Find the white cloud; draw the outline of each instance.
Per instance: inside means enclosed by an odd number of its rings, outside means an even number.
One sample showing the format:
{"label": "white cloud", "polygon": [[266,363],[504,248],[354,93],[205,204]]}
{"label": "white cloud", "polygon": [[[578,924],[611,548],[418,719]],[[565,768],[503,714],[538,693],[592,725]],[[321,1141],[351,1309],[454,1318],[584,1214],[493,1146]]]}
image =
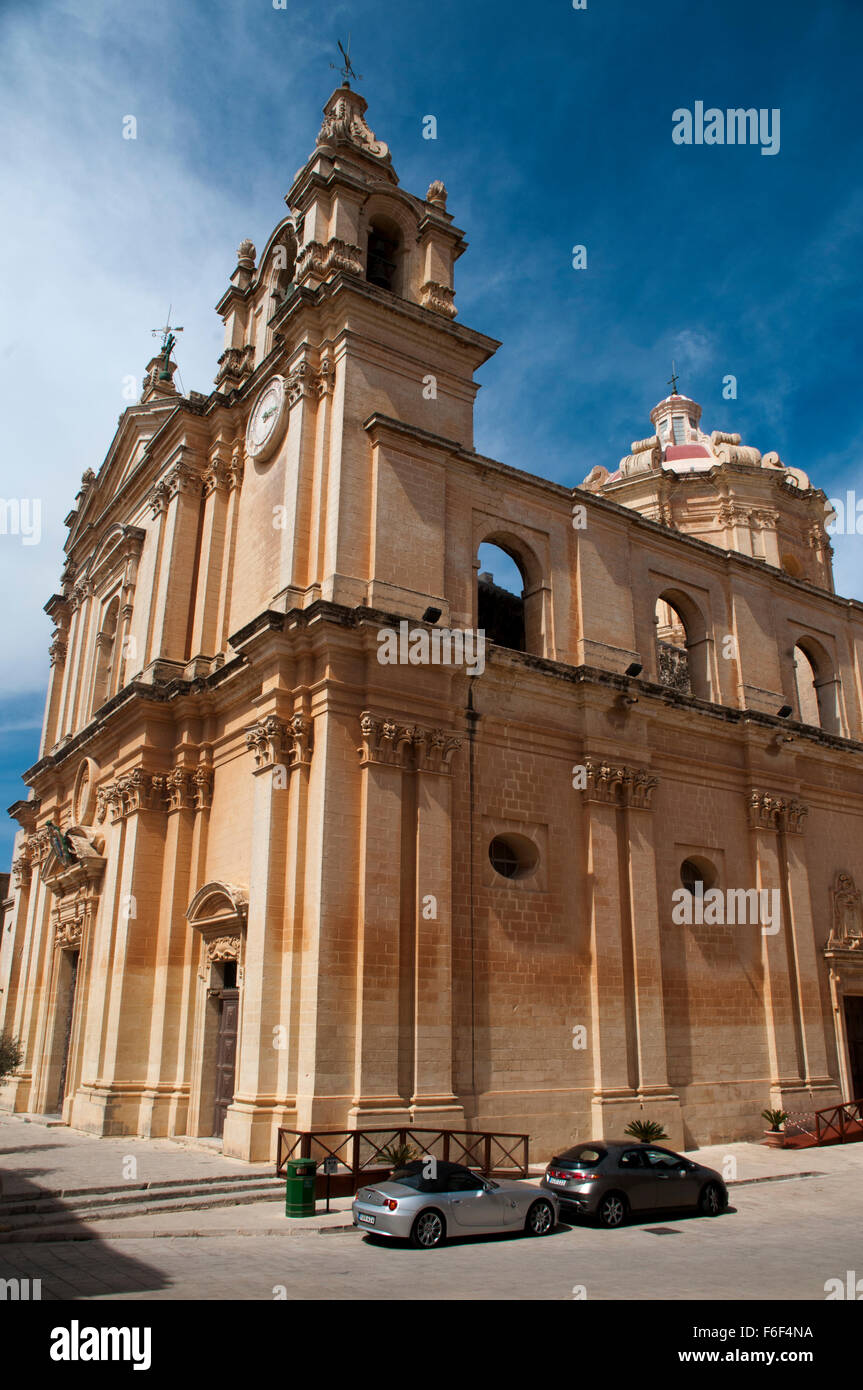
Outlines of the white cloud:
{"label": "white cloud", "polygon": [[[201,25],[199,62],[176,50],[188,39],[189,16],[166,3],[140,7],[88,0],[87,6],[58,3],[5,16],[0,37],[0,75],[7,112],[16,111],[15,134],[0,146],[0,175],[6,211],[0,229],[6,328],[0,343],[5,410],[0,498],[41,498],[43,519],[41,544],[24,546],[21,537],[0,533],[0,591],[15,600],[5,605],[4,647],[16,656],[0,670],[0,696],[41,686],[46,680],[51,626],[41,607],[59,585],[66,517],[86,468],[99,469],[125,401],[121,395],[124,377],[140,378],[156,345],[149,330],[163,322],[170,303],[183,330],[176,355],[184,389],[210,391],[222,343],[222,326],[213,309],[235,265],[235,248],[245,235],[262,244],[284,212],[282,198],[303,155],[280,156],[281,132],[271,130],[252,166],[229,161],[207,168],[216,140],[206,123],[225,73],[208,73],[210,48],[233,37]],[[261,43],[261,27],[286,16],[258,10],[258,41],[242,60],[277,92],[285,67],[306,57],[302,35],[283,26],[290,51]],[[306,153],[313,146],[315,102],[295,89],[284,103],[281,129],[290,132],[293,105],[300,109]],[[172,98],[176,65],[183,66],[189,106]],[[131,113],[138,119],[138,139],[122,139],[123,118]],[[250,21],[249,12],[233,19],[235,40]]]}

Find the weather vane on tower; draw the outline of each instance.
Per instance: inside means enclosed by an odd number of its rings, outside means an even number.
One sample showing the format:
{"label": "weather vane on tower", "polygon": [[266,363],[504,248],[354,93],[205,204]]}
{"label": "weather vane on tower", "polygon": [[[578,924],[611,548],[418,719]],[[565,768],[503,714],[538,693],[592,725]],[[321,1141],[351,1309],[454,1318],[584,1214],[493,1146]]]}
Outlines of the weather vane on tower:
{"label": "weather vane on tower", "polygon": [[163,356],[162,370],[159,374],[159,380],[171,381],[171,374],[168,369],[171,354],[176,340],[174,334],[184,331],[182,327],[170,325],[171,308],[169,304],[169,308],[166,325],[151,331],[152,335],[162,337],[161,349]]}
{"label": "weather vane on tower", "polygon": [[330,63],[331,68],[341,73],[343,80],[343,85],[350,87],[348,79],[352,77],[358,81],[363,80],[361,74],[357,74],[354,69],[351,62],[350,55],[351,36],[349,32],[347,46],[347,51],[342,45],[340,41],[336,42],[344,60],[344,65],[341,67],[334,63]]}

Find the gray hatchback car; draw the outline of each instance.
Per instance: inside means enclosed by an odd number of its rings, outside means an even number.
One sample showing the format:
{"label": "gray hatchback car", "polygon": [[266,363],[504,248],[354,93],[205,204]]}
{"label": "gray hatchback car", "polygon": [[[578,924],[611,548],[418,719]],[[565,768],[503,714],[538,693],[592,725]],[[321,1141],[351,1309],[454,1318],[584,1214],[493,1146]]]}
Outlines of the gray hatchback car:
{"label": "gray hatchback car", "polygon": [[374,1236],[406,1239],[419,1249],[433,1249],[449,1237],[484,1235],[520,1230],[531,1236],[547,1235],[558,1221],[558,1198],[552,1189],[546,1192],[536,1185],[510,1180],[492,1181],[461,1165],[426,1158],[412,1162],[392,1174],[392,1179],[359,1189],[352,1205],[353,1224]]}
{"label": "gray hatchback car", "polygon": [[626,1141],[584,1141],[554,1157],[547,1167],[541,1186],[559,1198],[563,1217],[572,1212],[595,1217],[604,1227],[619,1227],[630,1213],[636,1217],[663,1210],[684,1209],[699,1210],[703,1215],[717,1216],[727,1207],[728,1191],[719,1173],[658,1145]]}

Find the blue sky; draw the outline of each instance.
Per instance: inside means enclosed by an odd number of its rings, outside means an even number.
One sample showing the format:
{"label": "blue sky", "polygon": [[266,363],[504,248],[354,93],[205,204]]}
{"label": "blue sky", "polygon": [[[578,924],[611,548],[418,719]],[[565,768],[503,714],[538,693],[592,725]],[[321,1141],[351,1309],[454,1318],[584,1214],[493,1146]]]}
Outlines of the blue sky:
{"label": "blue sky", "polygon": [[[221,323],[212,308],[225,287],[243,236],[261,246],[284,211],[283,195],[313,147],[322,105],[339,79],[328,65],[349,30],[373,130],[390,145],[402,185],[422,195],[433,177],[446,181],[451,211],[471,245],[455,269],[459,320],[502,340],[503,348],[481,372],[475,445],[483,453],[570,485],[599,463],[613,469],[631,440],[649,434],[648,411],[664,393],[674,356],[684,389],[702,403],[705,429],[723,428],[803,469],[832,497],[863,490],[859,265],[863,264],[862,137],[858,110],[863,10],[857,0],[732,0],[696,5],[687,0],[592,0],[576,11],[569,0],[329,4],[292,0],[280,11],[268,0],[47,0],[38,6],[5,0],[0,21],[0,73],[7,123],[0,159],[6,216],[0,229],[6,309],[0,339],[5,429],[0,495],[37,497],[43,506],[40,544],[0,534],[6,668],[0,674],[0,809],[25,793],[19,774],[36,756],[51,628],[41,606],[58,585],[66,517],[85,467],[99,468],[114,432],[126,376],[140,377],[169,304],[183,329],[177,355],[183,388],[209,391],[221,346]],[[678,146],[671,141],[672,112],[701,100],[708,106],[780,108],[782,146],[772,158],[749,146]],[[859,536],[835,537],[837,589],[863,598]],[[0,862],[8,857],[13,827],[1,819]],[[738,400],[721,399],[725,375],[738,378]],[[575,244],[587,246],[587,269],[571,268]],[[437,116],[437,141],[421,137],[427,114]],[[122,139],[123,117],[138,122],[137,140]]]}

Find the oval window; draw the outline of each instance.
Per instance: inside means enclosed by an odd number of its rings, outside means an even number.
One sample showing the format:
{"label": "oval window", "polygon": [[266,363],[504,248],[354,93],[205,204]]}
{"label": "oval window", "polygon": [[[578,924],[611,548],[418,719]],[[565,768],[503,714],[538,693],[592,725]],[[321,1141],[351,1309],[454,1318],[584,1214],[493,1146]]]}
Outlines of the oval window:
{"label": "oval window", "polygon": [[538,852],[534,843],[524,836],[509,834],[494,837],[489,847],[489,858],[494,870],[504,878],[513,879],[524,877],[532,873],[538,862]]}

